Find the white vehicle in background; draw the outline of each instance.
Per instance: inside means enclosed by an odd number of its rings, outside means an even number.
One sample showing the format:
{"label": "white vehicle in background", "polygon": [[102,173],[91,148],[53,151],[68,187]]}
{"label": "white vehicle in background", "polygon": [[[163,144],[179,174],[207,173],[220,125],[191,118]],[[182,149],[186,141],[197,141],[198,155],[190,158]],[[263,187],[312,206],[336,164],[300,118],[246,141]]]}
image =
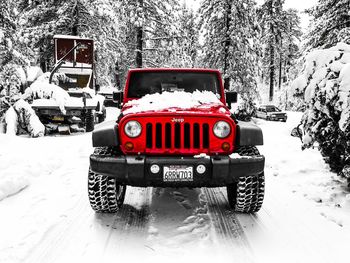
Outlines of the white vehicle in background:
{"label": "white vehicle in background", "polygon": [[[88,132],[94,130],[94,126],[95,122],[103,122],[106,116],[106,110],[104,106],[104,97],[98,94],[99,86],[95,84],[94,55],[94,43],[92,39],[82,38],[75,36],[54,35],[55,57],[55,65],[51,71],[49,77],[47,74],[49,84],[46,82],[34,82],[29,88],[32,99],[32,107],[36,112],[40,119],[45,124],[54,124],[60,127],[70,127],[75,124],[75,129],[83,129]],[[57,86],[52,84],[53,80],[63,91],[57,90]]]}
{"label": "white vehicle in background", "polygon": [[287,118],[287,114],[286,113],[281,111],[280,109],[273,105],[262,105],[258,107],[256,111],[256,116],[257,118],[261,118],[266,120],[279,121],[286,122]]}
{"label": "white vehicle in background", "polygon": [[114,92],[118,92],[118,88],[117,87],[105,86],[100,87],[98,94],[103,96],[105,99],[104,103],[106,106],[109,105],[113,105],[115,104],[113,100],[113,94]]}

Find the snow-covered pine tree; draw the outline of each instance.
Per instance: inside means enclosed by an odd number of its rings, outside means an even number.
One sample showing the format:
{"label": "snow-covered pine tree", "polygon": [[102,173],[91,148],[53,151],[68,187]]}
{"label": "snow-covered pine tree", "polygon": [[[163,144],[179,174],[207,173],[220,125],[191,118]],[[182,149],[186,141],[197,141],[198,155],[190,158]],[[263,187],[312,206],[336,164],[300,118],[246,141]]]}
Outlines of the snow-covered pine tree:
{"label": "snow-covered pine tree", "polygon": [[1,67],[5,65],[11,61],[12,59],[12,55],[11,51],[13,46],[13,33],[15,30],[15,19],[13,16],[13,10],[12,1],[1,1],[0,4],[0,70],[1,72]]}
{"label": "snow-covered pine tree", "polygon": [[171,52],[170,57],[166,65],[172,67],[186,67],[190,68],[195,67],[197,59],[199,47],[199,40],[198,27],[196,21],[196,17],[193,9],[187,7],[184,2],[177,15],[178,20],[174,22],[178,25],[177,33],[178,37],[174,39],[174,44]]}
{"label": "snow-covered pine tree", "polygon": [[200,64],[202,66],[212,68],[217,68],[222,71],[225,82],[225,89],[235,89],[247,101],[251,101],[256,95],[256,71],[257,73],[256,54],[257,44],[256,39],[255,2],[250,0],[235,0],[231,1],[221,0],[203,0],[199,9],[201,30],[204,41],[202,48],[202,58]]}
{"label": "snow-covered pine tree", "polygon": [[258,10],[258,14],[259,22],[261,26],[261,34],[260,38],[263,46],[263,59],[262,57],[263,65],[263,79],[266,79],[269,84],[269,101],[273,101],[276,78],[277,58],[281,51],[280,51],[282,43],[282,36],[283,28],[285,21],[283,21],[284,15],[283,10],[283,6],[284,0],[266,0],[263,4]]}
{"label": "snow-covered pine tree", "polygon": [[284,24],[281,29],[280,46],[278,57],[279,61],[279,66],[278,64],[279,72],[278,85],[280,90],[282,84],[296,77],[293,68],[297,61],[301,55],[299,47],[299,43],[301,39],[302,35],[300,24],[300,17],[296,9],[288,9],[282,12],[282,17]]}
{"label": "snow-covered pine tree", "polygon": [[350,45],[343,43],[339,43],[332,48],[315,50],[306,55],[304,69],[301,75],[292,83],[296,94],[303,93],[307,107],[302,120],[304,131],[303,144],[304,148],[312,146],[315,141],[319,144],[319,148],[326,161],[330,166],[332,170],[341,173],[350,177]]}
{"label": "snow-covered pine tree", "polygon": [[19,70],[23,64],[27,63],[27,58],[16,50],[16,42],[13,36],[17,26],[15,16],[16,12],[15,5],[15,1],[1,1],[0,4],[0,96],[10,96],[19,92],[21,83],[21,78]]}
{"label": "snow-covered pine tree", "polygon": [[98,81],[102,84],[109,84],[113,81],[114,77],[115,64],[119,56],[122,45],[119,39],[118,26],[119,22],[118,11],[121,5],[120,1],[85,0],[63,1],[65,0],[45,1],[33,1],[23,0],[18,3],[18,8],[20,12],[19,19],[20,29],[18,32],[18,39],[22,46],[22,50],[27,49],[27,53],[33,56],[38,52],[41,68],[46,72],[53,63],[53,44],[52,39],[55,34],[61,34],[74,35],[92,38],[95,40],[96,56],[97,61],[96,66]]}
{"label": "snow-covered pine tree", "polygon": [[[129,34],[124,38],[129,41],[126,45],[131,47],[131,48],[134,53],[134,61],[129,61],[128,67],[158,67],[165,66],[168,61],[175,43],[174,40],[178,37],[177,32],[177,25],[174,24],[175,19],[175,15],[179,6],[178,1],[174,0],[134,0],[130,1],[122,0],[123,4],[121,5],[124,23],[123,29]],[[127,57],[130,57],[130,48]]]}
{"label": "snow-covered pine tree", "polygon": [[344,42],[350,44],[350,0],[318,0],[317,4],[313,7],[307,10],[307,13],[312,17],[310,29],[306,35],[306,43],[305,48],[308,50],[320,47],[323,48],[327,48],[332,46],[339,42]]}

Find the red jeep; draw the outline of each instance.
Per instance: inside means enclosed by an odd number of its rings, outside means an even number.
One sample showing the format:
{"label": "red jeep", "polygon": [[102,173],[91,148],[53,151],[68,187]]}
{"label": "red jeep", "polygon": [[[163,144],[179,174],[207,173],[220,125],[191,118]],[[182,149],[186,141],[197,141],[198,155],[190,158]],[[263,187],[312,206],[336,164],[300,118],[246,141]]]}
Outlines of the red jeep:
{"label": "red jeep", "polygon": [[227,91],[225,96],[222,79],[219,70],[197,69],[135,69],[128,72],[124,93],[120,93],[119,103],[122,109],[117,121],[110,122],[94,132],[92,136],[95,151],[90,157],[90,166],[88,180],[88,193],[91,206],[96,212],[115,212],[123,203],[127,185],[142,187],[227,187],[228,202],[235,211],[251,213],[260,210],[264,196],[264,156],[260,155],[256,147],[263,144],[263,137],[261,129],[250,123],[237,121],[235,117],[229,110],[231,103],[236,101],[237,93]]}

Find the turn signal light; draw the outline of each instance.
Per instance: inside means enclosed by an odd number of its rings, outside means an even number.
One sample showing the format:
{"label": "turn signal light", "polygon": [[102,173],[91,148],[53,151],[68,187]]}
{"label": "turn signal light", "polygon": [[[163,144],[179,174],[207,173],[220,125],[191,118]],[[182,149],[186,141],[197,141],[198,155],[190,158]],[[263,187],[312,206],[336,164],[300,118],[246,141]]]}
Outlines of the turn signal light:
{"label": "turn signal light", "polygon": [[230,144],[226,142],[225,141],[222,145],[222,149],[225,151],[229,151],[230,149]]}
{"label": "turn signal light", "polygon": [[127,151],[129,151],[133,150],[134,146],[132,142],[126,142],[124,146]]}

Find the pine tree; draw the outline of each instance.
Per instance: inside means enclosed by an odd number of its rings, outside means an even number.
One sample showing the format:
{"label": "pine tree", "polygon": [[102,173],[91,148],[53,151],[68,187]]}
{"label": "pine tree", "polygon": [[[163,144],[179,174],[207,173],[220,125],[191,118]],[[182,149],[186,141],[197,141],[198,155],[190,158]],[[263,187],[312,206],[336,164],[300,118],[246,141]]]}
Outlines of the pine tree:
{"label": "pine tree", "polygon": [[317,4],[314,7],[307,10],[307,13],[312,17],[310,30],[306,35],[306,49],[313,49],[319,47],[323,48],[327,48],[332,46],[341,41],[350,43],[350,0],[318,0]]}
{"label": "pine tree", "polygon": [[96,62],[97,77],[100,84],[110,84],[114,81],[115,65],[121,53],[122,45],[119,39],[119,22],[118,9],[120,6],[120,2],[110,0],[106,1],[98,0],[83,0],[67,1],[61,0],[51,1],[32,1],[22,0],[18,6],[20,12],[19,21],[21,28],[18,33],[18,39],[23,49],[34,58],[37,53],[40,60],[40,65],[44,71],[49,71],[49,66],[53,64],[53,44],[52,40],[54,35],[58,34],[73,35],[91,38],[95,40]]}
{"label": "pine tree", "polygon": [[265,66],[264,75],[268,75],[269,91],[269,101],[273,100],[276,75],[277,57],[280,52],[282,40],[282,28],[284,23],[283,18],[283,7],[284,0],[266,0],[263,4],[258,11],[259,21],[261,25],[261,41],[265,47],[263,55],[263,65]]}
{"label": "pine tree", "polygon": [[282,12],[282,19],[284,23],[281,29],[280,43],[280,47],[278,56],[279,60],[279,75],[278,86],[280,90],[281,84],[295,78],[295,75],[291,71],[296,62],[301,56],[299,48],[299,42],[302,36],[302,32],[300,26],[300,18],[297,10],[293,9],[289,9]]}
{"label": "pine tree", "polygon": [[12,61],[14,57],[12,52],[14,43],[13,34],[15,32],[16,26],[14,14],[14,5],[12,1],[1,1],[0,4],[0,71],[3,66]]}
{"label": "pine tree", "polygon": [[165,66],[174,67],[183,67],[192,68],[196,66],[199,47],[198,31],[198,27],[196,21],[196,17],[193,10],[187,7],[185,2],[181,7],[178,13],[177,18],[178,20],[174,22],[178,25],[177,33],[178,37],[174,39],[174,44],[171,51],[170,57]]}
{"label": "pine tree", "polygon": [[[130,64],[131,67],[159,67],[164,65],[168,61],[175,42],[174,40],[178,37],[176,27],[173,23],[175,19],[175,14],[178,8],[178,4],[176,0],[152,0],[134,0],[130,1],[122,0],[122,9],[124,24],[123,28],[131,37],[126,37],[129,42],[125,45],[129,45],[134,51],[135,62]],[[130,49],[127,53],[129,58],[130,55]]]}
{"label": "pine tree", "polygon": [[220,69],[223,73],[225,84],[225,89],[236,89],[246,100],[251,100],[256,94],[256,53],[257,49],[256,38],[255,2],[250,0],[235,1],[211,0],[204,0],[199,10],[201,30],[204,38],[204,43],[202,47],[203,57],[201,60],[201,66]]}
{"label": "pine tree", "polygon": [[300,56],[298,44],[302,34],[300,26],[300,19],[297,10],[292,9],[284,10],[283,8],[284,0],[266,0],[258,10],[258,17],[261,27],[260,37],[263,49],[261,56],[262,74],[262,81],[269,84],[269,101],[273,101],[275,86],[280,90],[283,83],[289,79],[290,70]]}

